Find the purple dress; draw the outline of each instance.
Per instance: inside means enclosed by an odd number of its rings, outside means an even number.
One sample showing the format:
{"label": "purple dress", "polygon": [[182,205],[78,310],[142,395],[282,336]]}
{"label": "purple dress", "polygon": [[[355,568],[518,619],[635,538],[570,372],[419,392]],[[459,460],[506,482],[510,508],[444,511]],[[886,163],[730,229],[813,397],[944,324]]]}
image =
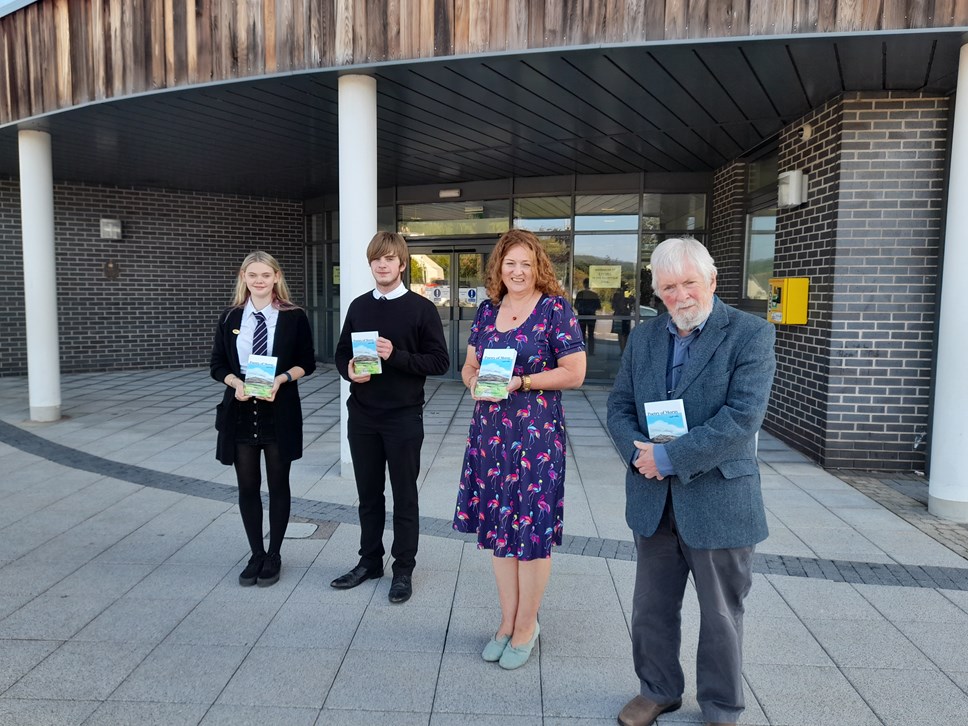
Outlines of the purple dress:
{"label": "purple dress", "polygon": [[[492,549],[495,556],[529,560],[550,557],[553,544],[562,544],[566,436],[560,391],[532,390],[526,393],[515,390],[502,402],[477,401],[470,425],[453,526],[460,532],[478,532],[478,549]],[[586,349],[572,306],[563,298],[543,295],[528,318],[518,327],[503,333],[495,328],[498,307],[487,300],[479,306],[467,345],[474,346],[480,362],[485,348],[515,348],[517,352],[514,375],[529,375],[556,368],[560,357]]]}

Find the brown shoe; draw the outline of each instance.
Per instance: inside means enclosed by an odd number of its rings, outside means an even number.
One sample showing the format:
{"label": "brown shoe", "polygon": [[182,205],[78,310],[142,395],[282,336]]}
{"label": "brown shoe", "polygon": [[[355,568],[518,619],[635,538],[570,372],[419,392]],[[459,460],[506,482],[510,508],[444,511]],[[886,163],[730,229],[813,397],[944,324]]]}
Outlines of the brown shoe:
{"label": "brown shoe", "polygon": [[624,706],[618,717],[618,723],[622,726],[652,726],[660,714],[677,711],[682,705],[681,699],[665,705],[656,703],[638,694]]}

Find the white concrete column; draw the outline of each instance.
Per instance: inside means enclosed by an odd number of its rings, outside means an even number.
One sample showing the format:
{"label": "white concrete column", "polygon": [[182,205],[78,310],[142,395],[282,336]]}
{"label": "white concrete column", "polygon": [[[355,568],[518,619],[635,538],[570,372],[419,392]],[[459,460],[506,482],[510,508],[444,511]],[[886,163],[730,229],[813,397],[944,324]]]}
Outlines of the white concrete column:
{"label": "white concrete column", "polygon": [[964,282],[968,277],[968,204],[963,203],[968,197],[968,36],[963,36],[960,57],[953,127],[942,282],[933,416],[930,439],[929,511],[934,515],[960,522],[968,522],[968,477],[965,466],[965,455],[968,450],[968,380],[964,371],[968,355],[968,335],[964,335],[966,324]]}
{"label": "white concrete column", "polygon": [[[376,79],[370,76],[344,75],[338,81],[339,165],[340,307],[340,325],[345,318],[348,307],[352,300],[373,287],[373,280],[365,253],[369,241],[377,231],[377,132]],[[349,393],[349,383],[341,381],[341,468],[343,476],[352,476],[352,466],[347,437],[347,416],[346,403]]]}
{"label": "white concrete column", "polygon": [[23,129],[19,134],[20,185],[29,400],[31,420],[43,422],[59,420],[61,401],[54,234],[54,217],[51,139],[49,133]]}

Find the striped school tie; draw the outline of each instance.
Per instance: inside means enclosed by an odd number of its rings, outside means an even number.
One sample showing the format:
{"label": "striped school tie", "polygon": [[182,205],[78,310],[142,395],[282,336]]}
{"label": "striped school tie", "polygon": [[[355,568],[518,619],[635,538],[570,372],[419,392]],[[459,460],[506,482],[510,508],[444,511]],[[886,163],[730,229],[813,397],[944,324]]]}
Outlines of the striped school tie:
{"label": "striped school tie", "polygon": [[268,331],[265,316],[260,312],[254,312],[253,315],[256,321],[256,328],[253,336],[252,351],[252,355],[257,355],[264,356],[268,355],[268,349],[267,345],[268,337]]}

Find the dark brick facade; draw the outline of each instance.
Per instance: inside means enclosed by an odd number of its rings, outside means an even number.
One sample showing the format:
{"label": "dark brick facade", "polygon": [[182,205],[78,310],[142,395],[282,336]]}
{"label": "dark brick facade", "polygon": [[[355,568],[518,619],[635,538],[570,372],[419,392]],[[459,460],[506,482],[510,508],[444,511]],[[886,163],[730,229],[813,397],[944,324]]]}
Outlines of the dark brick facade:
{"label": "dark brick facade", "polygon": [[[301,203],[284,200],[161,190],[58,184],[54,188],[56,253],[61,370],[65,373],[140,368],[196,366],[207,363],[216,317],[232,298],[237,267],[249,250],[264,249],[279,259],[296,302],[304,302],[304,217]],[[26,350],[19,192],[18,182],[0,180],[0,258],[12,287],[2,317],[5,333],[0,352],[0,375],[26,374]],[[101,240],[99,221],[103,217],[122,219],[123,240]],[[109,259],[119,266],[120,276],[112,281],[104,273]]]}
{"label": "dark brick facade", "polygon": [[726,302],[734,305],[739,302],[741,293],[745,231],[746,165],[740,161],[720,169],[714,174],[712,208],[708,248],[717,266],[717,295]]}
{"label": "dark brick facade", "polygon": [[[948,98],[887,94],[850,94],[827,104],[782,133],[779,150],[779,171],[801,169],[810,175],[809,202],[799,207],[778,211],[774,275],[810,277],[809,322],[804,326],[778,326],[778,372],[765,428],[830,468],[881,470],[924,470],[924,454],[913,446],[928,425],[933,333],[949,110]],[[803,122],[811,125],[813,134],[808,140],[800,139]]]}

